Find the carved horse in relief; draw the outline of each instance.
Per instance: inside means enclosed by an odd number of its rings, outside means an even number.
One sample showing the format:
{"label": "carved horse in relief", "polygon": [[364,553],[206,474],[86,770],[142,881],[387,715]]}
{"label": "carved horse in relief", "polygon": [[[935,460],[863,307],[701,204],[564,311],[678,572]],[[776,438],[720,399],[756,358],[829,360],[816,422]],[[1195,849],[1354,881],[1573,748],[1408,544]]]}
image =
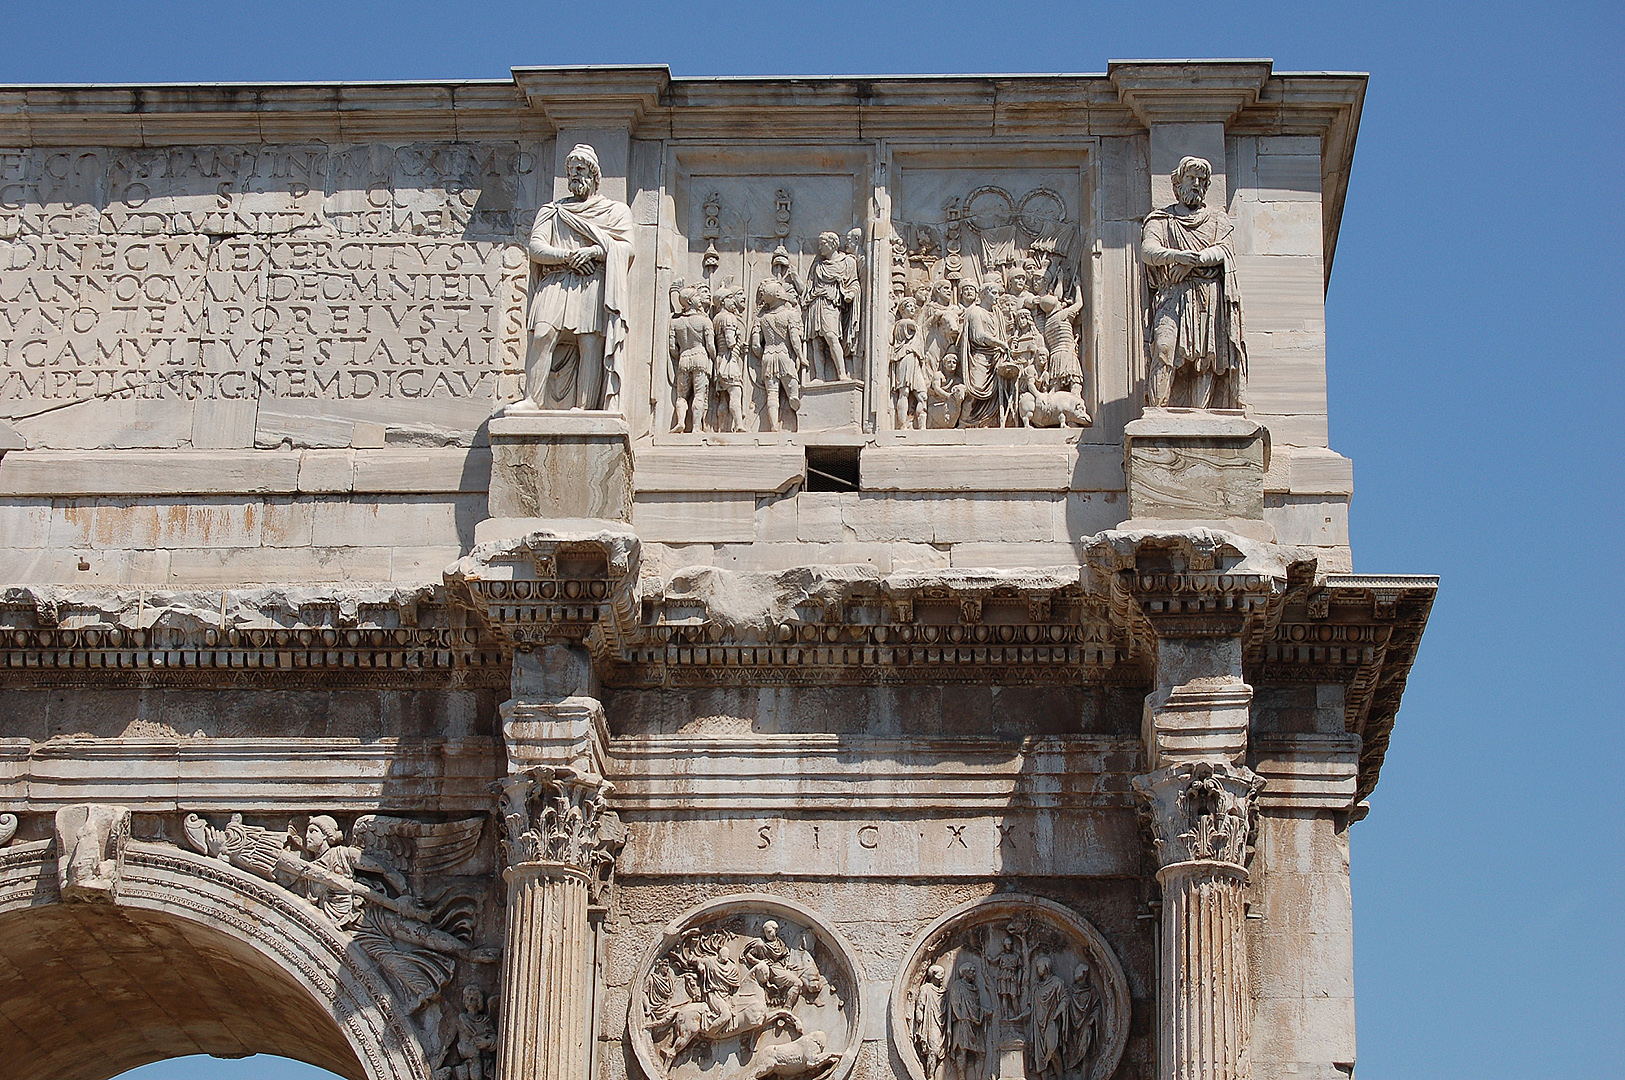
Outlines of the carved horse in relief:
{"label": "carved horse in relief", "polygon": [[696,1041],[714,1042],[737,1036],[747,1036],[775,1025],[784,1025],[799,1037],[802,1033],[799,1023],[789,1009],[772,1007],[756,968],[737,964],[725,946],[712,955],[696,957],[699,969],[710,989],[703,995],[699,993],[699,979],[692,971],[679,973],[664,961],[650,977],[650,1016],[645,1026],[656,1040],[670,1032],[672,1043],[659,1051],[666,1066]]}

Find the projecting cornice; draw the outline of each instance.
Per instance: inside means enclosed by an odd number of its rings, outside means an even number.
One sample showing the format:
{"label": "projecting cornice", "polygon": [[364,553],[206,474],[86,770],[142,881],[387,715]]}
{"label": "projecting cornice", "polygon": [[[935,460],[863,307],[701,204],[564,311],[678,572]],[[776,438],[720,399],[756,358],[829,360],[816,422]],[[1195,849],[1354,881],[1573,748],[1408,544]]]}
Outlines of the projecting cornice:
{"label": "projecting cornice", "polygon": [[1207,60],[1111,61],[1107,76],[1125,104],[1147,128],[1156,123],[1229,123],[1245,107],[1256,103],[1271,74],[1272,61],[1265,59],[1251,60]]}
{"label": "projecting cornice", "polygon": [[669,69],[664,65],[611,65],[579,67],[516,67],[512,69],[513,79],[531,107],[544,113],[556,129],[575,128],[623,128],[634,131],[644,116],[667,92],[672,81]]}

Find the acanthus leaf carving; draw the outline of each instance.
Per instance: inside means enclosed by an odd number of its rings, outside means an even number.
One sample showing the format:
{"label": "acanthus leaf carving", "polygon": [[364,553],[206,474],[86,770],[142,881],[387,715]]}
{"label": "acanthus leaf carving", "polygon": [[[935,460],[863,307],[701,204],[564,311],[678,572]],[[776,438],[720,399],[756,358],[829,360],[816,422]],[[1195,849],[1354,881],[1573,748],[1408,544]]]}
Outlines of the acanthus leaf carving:
{"label": "acanthus leaf carving", "polygon": [[198,814],[188,814],[182,822],[182,835],[191,848],[274,883],[311,904],[336,928],[349,932],[402,993],[410,1011],[416,1012],[440,997],[456,972],[456,960],[488,965],[500,959],[500,950],[475,945],[477,905],[473,897],[453,887],[430,899],[413,890],[413,880],[450,874],[474,856],[484,827],[483,817],[433,823],[386,815],[363,815],[354,821],[348,839],[332,815],[312,815],[302,835],[291,824],[282,831],[244,823],[242,814],[233,814],[224,827],[213,826]]}
{"label": "acanthus leaf carving", "polygon": [[1223,761],[1184,762],[1133,779],[1134,789],[1143,801],[1159,863],[1164,866],[1191,861],[1218,861],[1244,867],[1257,821],[1256,800],[1266,781],[1249,770]]}
{"label": "acanthus leaf carving", "polygon": [[601,904],[613,879],[614,861],[626,839],[626,831],[617,814],[606,805],[614,786],[601,776],[565,766],[541,766],[510,776],[499,783],[505,835],[503,849],[508,864],[555,863],[573,866],[589,875],[590,902]]}

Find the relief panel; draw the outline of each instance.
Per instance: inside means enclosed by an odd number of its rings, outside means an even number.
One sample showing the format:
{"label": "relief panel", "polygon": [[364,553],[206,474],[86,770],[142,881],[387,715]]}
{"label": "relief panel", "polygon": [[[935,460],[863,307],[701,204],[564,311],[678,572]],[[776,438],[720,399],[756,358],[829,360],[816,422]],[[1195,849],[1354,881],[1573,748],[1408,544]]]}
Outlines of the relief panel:
{"label": "relief panel", "polygon": [[1098,396],[1094,357],[1093,220],[1088,158],[1082,148],[1050,153],[1014,155],[1008,168],[970,168],[963,163],[969,154],[896,152],[893,163],[887,312],[891,319],[887,397],[890,424],[900,429],[984,427],[1090,427]]}
{"label": "relief panel", "polygon": [[1101,1080],[1114,1075],[1127,1043],[1131,1003],[1125,974],[1108,944],[1092,926],[1059,904],[1033,896],[1005,894],[957,908],[929,927],[904,962],[892,990],[891,1025],[895,1047],[912,1080]]}
{"label": "relief panel", "polygon": [[874,380],[866,341],[870,285],[865,152],[827,152],[810,162],[806,154],[765,151],[746,163],[721,152],[681,148],[673,152],[673,220],[667,228],[670,257],[669,314],[657,333],[654,405],[660,429],[682,434],[701,432],[807,431],[860,426],[867,409],[866,385]]}

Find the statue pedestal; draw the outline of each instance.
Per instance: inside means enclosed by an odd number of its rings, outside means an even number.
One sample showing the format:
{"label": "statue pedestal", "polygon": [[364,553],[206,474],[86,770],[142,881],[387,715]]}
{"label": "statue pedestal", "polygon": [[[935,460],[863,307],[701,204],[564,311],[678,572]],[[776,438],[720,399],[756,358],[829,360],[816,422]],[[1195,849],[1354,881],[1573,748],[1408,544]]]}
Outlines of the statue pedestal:
{"label": "statue pedestal", "polygon": [[531,519],[584,518],[630,522],[632,498],[632,458],[628,425],[622,415],[603,412],[561,411],[493,417],[489,423],[493,462],[487,509],[491,519]]}
{"label": "statue pedestal", "polygon": [[862,380],[850,380],[813,383],[802,386],[800,404],[796,412],[796,432],[806,432],[861,427],[863,403],[863,385]]}
{"label": "statue pedestal", "polygon": [[1270,455],[1267,430],[1237,411],[1147,408],[1141,417],[1125,427],[1125,469],[1128,481],[1130,519],[1120,529],[1178,529],[1200,526],[1226,529],[1252,538],[1274,542],[1274,530],[1264,522],[1264,477]]}
{"label": "statue pedestal", "polygon": [[1026,1049],[1025,1039],[1019,1034],[1006,1032],[1000,1042],[997,1080],[1027,1080],[1026,1075],[1025,1053]]}

